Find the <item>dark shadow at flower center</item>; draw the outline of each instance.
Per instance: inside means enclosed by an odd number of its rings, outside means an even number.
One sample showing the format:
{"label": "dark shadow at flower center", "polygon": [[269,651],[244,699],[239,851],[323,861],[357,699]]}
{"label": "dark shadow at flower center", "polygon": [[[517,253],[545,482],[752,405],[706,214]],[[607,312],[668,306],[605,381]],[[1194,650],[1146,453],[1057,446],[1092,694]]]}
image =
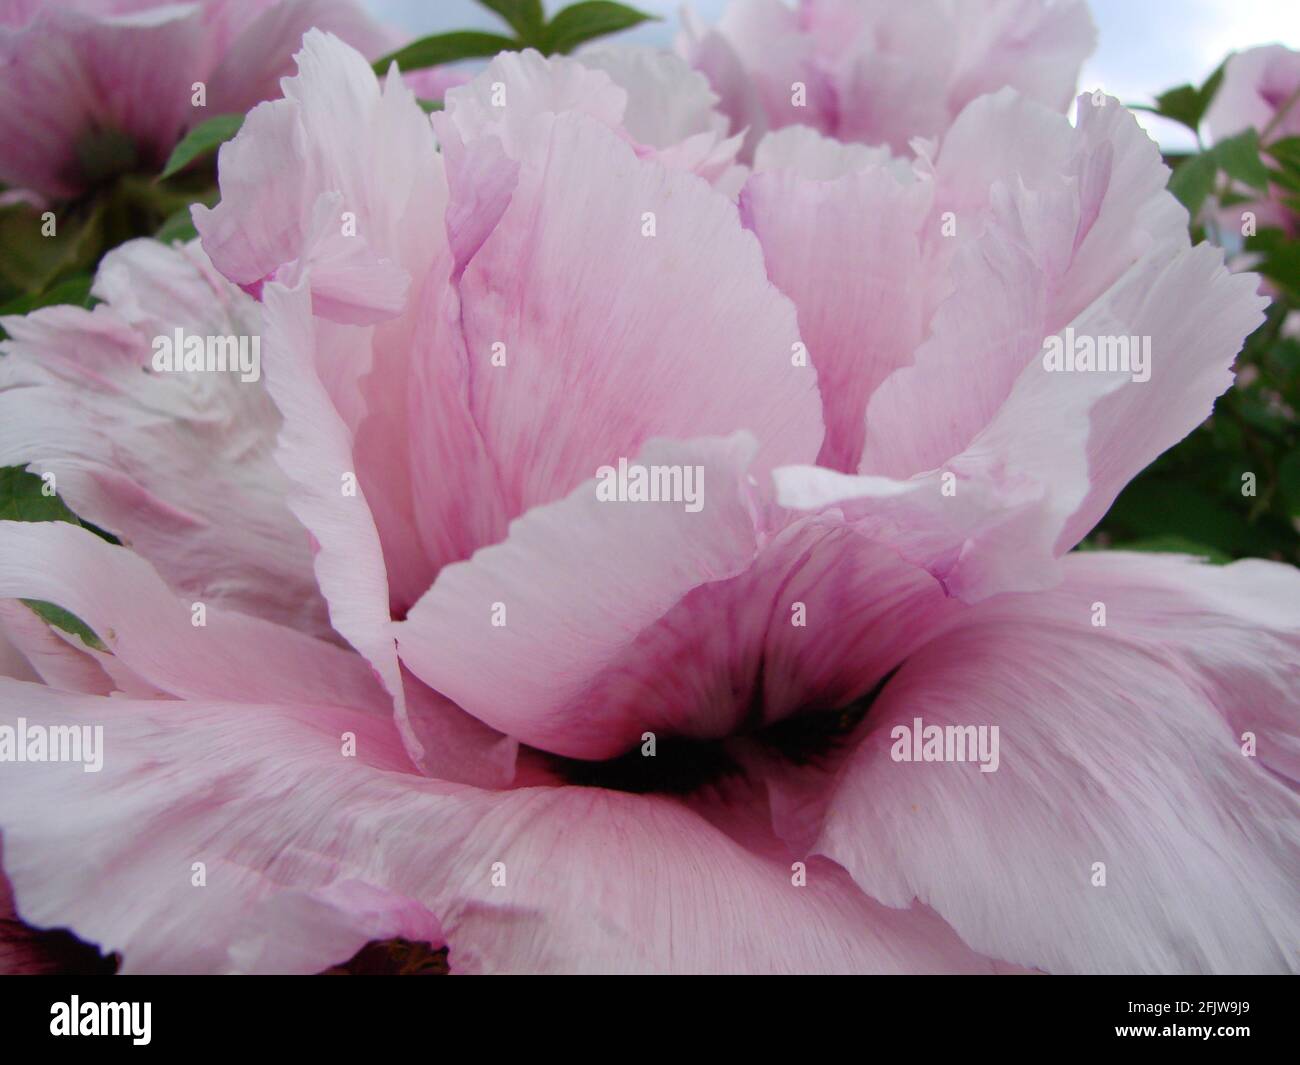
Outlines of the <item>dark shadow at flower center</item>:
{"label": "dark shadow at flower center", "polygon": [[890,673],[872,690],[839,709],[808,708],[771,725],[710,741],[667,736],[657,740],[653,756],[647,755],[643,744],[609,760],[589,761],[546,754],[549,767],[569,784],[642,794],[688,795],[727,777],[745,772],[734,751],[737,739],[748,740],[797,766],[824,763],[842,751],[894,673]]}

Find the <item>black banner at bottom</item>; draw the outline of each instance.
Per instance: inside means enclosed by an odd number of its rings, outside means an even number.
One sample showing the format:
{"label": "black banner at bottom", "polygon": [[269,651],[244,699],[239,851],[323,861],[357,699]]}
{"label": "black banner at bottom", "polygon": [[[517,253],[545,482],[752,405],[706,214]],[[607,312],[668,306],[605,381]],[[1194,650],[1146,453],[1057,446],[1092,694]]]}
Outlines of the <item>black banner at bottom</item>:
{"label": "black banner at bottom", "polygon": [[1199,1045],[1217,1052],[1281,1050],[1295,1042],[1295,985],[1280,979],[1257,977],[865,977],[840,979],[733,979],[724,987],[720,978],[526,981],[437,980],[385,977],[343,980],[310,978],[12,977],[0,980],[0,1020],[6,1061],[28,1060],[18,1050],[44,1054],[67,1046],[90,1054],[111,1044],[137,1052],[279,1050],[408,1055],[413,1043],[431,1051],[481,1042],[490,1053],[516,1043],[547,1052],[626,1050],[630,1035],[643,1050],[675,1053],[705,1044],[746,1044],[758,1036],[766,1053],[845,1047],[852,1054],[914,1046],[919,1049],[1118,1048],[1187,1050]]}

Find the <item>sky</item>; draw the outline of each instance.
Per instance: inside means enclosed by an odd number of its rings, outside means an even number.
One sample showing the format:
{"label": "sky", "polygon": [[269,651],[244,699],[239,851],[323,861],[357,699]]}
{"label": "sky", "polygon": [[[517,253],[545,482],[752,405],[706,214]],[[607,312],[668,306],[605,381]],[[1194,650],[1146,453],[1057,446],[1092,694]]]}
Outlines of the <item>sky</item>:
{"label": "sky", "polygon": [[[1156,93],[1185,82],[1201,83],[1228,52],[1276,41],[1300,49],[1300,0],[1089,0],[1099,35],[1098,48],[1082,71],[1080,90],[1102,89],[1128,103],[1149,103]],[[371,10],[385,21],[417,35],[464,28],[500,28],[495,16],[472,0],[366,0]],[[622,35],[619,39],[665,45],[671,42],[679,24],[680,0],[630,0],[634,6],[664,18]],[[1186,131],[1156,118],[1139,118],[1168,150],[1187,147]],[[716,19],[728,0],[694,0],[692,7],[707,20]],[[548,13],[566,5],[567,0],[545,0]]]}

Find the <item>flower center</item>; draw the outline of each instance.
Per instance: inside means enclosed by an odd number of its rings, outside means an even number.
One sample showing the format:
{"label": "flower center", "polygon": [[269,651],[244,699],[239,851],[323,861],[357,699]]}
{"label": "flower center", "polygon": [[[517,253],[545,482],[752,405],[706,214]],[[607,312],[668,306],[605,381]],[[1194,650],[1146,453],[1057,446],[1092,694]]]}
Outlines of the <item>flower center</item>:
{"label": "flower center", "polygon": [[797,765],[820,764],[836,757],[897,670],[893,671],[865,695],[838,709],[807,709],[753,731],[741,731],[722,739],[700,740],[678,737],[656,738],[651,755],[645,742],[617,757],[598,762],[545,754],[548,766],[569,784],[642,794],[687,795],[732,776],[746,773],[744,749],[757,747]]}

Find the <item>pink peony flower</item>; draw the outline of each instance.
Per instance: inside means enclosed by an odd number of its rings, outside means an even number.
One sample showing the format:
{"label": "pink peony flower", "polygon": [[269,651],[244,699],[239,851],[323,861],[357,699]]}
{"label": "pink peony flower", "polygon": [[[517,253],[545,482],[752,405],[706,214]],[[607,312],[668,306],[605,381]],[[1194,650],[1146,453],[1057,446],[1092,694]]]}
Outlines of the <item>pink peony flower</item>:
{"label": "pink peony flower", "polygon": [[[1206,126],[1213,140],[1218,142],[1253,128],[1260,134],[1260,142],[1267,145],[1289,137],[1300,136],[1300,53],[1278,44],[1251,49],[1231,56],[1226,63],[1222,82],[1205,116]],[[1243,211],[1254,211],[1256,228],[1279,227],[1294,238],[1300,230],[1295,213],[1284,202],[1291,192],[1271,185],[1269,196],[1221,211],[1222,221],[1234,231],[1240,226]]]}
{"label": "pink peony flower", "polygon": [[979,95],[1009,85],[1031,99],[1063,112],[1072,100],[1080,67],[1095,45],[1095,31],[1083,0],[800,0],[795,10],[781,0],[732,0],[716,27],[710,27],[688,10],[685,28],[678,41],[679,51],[714,84],[735,132],[748,130],[747,155],[768,131],[803,124],[842,141],[891,146],[897,153],[906,150],[911,138],[941,136],[964,107]]}
{"label": "pink peony flower", "polygon": [[[13,664],[0,686],[0,726],[104,726],[102,769],[33,761],[0,774],[4,861],[21,917],[120,952],[124,971],[317,971],[392,936],[449,946],[452,971],[1252,971],[1296,968],[1296,683],[1300,676],[1300,576],[1284,565],[1070,551],[1135,472],[1206,417],[1262,307],[1251,277],[1229,275],[1216,249],[1191,246],[1156,149],[1116,101],[1080,103],[1078,124],[1010,89],[974,100],[915,164],[792,129],[763,142],[738,204],[638,133],[624,89],[568,61],[503,55],[429,122],[398,77],[378,85],[362,56],[329,35],[310,33],[282,100],[260,105],[220,156],[222,203],[195,212],[203,249],[129,243],[104,260],[93,311],[57,307],[2,321],[0,461],[51,475],[75,512],[121,538],[120,547],[72,525],[0,522],[0,597],[54,601],[89,625],[102,647],[63,633],[12,602],[0,615]],[[150,345],[179,328],[191,335],[259,335],[262,377],[157,370]],[[1048,368],[1043,339],[1149,337],[1151,372]]]}
{"label": "pink peony flower", "polygon": [[[261,100],[277,96],[279,78],[293,71],[292,57],[306,29],[315,26],[335,33],[373,58],[387,51],[393,40],[352,0],[200,0],[168,4],[159,0],[0,0],[0,181],[55,200],[74,197],[105,178],[126,170],[159,171],[185,130],[214,115],[243,112]],[[204,82],[207,102],[200,108],[193,105],[194,83]]]}

